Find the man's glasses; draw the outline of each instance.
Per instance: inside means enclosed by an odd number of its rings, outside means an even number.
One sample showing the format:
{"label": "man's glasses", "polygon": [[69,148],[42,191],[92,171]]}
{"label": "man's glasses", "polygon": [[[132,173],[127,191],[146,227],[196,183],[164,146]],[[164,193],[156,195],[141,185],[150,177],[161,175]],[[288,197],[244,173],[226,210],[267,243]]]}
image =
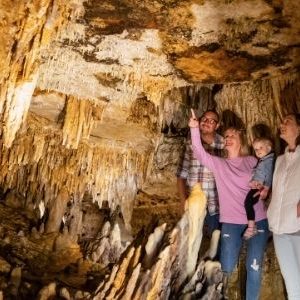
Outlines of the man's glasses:
{"label": "man's glasses", "polygon": [[219,122],[217,121],[216,120],[212,118],[202,117],[200,120],[200,122],[207,123],[213,125],[211,124],[216,124]]}

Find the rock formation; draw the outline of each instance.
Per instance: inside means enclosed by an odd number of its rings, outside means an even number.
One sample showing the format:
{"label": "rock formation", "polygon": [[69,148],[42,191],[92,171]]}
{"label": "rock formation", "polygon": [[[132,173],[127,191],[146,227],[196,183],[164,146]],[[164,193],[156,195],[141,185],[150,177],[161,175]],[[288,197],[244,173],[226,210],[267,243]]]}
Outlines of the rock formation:
{"label": "rock formation", "polygon": [[[11,1],[3,0],[0,4],[0,62],[0,139],[1,145],[0,166],[1,206],[1,225],[0,290],[11,295],[33,295],[43,299],[55,294],[66,299],[70,296],[66,286],[85,286],[89,273],[101,270],[98,280],[106,284],[98,292],[128,299],[149,288],[149,278],[154,279],[153,286],[159,286],[159,278],[153,278],[154,267],[165,272],[175,272],[162,264],[152,262],[159,256],[176,260],[172,246],[166,244],[159,250],[155,247],[171,229],[170,237],[176,240],[176,231],[184,222],[179,209],[174,176],[179,156],[186,137],[189,112],[192,106],[199,115],[208,108],[215,108],[224,115],[224,124],[238,120],[244,123],[250,140],[256,133],[249,130],[258,123],[270,127],[271,134],[276,135],[278,122],[285,112],[300,111],[299,87],[300,3],[296,0],[257,0],[251,1],[225,0],[143,1],[131,0],[111,1],[79,0],[21,0]],[[111,270],[110,276],[106,278],[111,263],[117,263],[125,248],[127,253],[120,265],[126,269],[130,263],[131,277],[125,283],[120,278],[118,287],[109,285],[108,281],[119,274],[116,265]],[[166,225],[150,230],[148,244],[142,239],[126,248],[141,227],[153,222],[153,216],[166,221]],[[74,273],[74,284],[69,282],[61,288],[53,274],[66,269]],[[150,270],[142,279],[140,274],[145,266]],[[78,298],[87,296],[84,289],[78,290]],[[138,260],[143,250],[148,254],[142,262]],[[45,267],[52,274],[41,277]],[[133,291],[138,281],[140,290]],[[283,293],[279,282],[278,295]],[[232,112],[238,117],[233,121]],[[36,278],[31,278],[33,269]],[[277,140],[276,149],[281,148]]]}

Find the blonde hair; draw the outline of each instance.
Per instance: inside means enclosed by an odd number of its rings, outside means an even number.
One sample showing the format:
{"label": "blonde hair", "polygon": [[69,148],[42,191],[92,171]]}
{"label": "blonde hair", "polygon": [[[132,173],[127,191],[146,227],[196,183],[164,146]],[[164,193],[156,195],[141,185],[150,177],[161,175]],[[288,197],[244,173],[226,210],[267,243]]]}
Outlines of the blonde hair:
{"label": "blonde hair", "polygon": [[273,142],[271,141],[272,140],[266,137],[258,137],[260,138],[255,138],[252,143],[252,145],[253,145],[258,142],[261,142],[270,147],[270,150],[274,149],[273,148]]}

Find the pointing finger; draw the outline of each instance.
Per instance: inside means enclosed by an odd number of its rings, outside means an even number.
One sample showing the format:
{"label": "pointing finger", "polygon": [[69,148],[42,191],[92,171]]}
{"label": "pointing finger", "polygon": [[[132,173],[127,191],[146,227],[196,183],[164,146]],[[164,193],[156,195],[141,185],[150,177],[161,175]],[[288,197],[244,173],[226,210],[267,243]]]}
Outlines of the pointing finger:
{"label": "pointing finger", "polygon": [[193,119],[197,119],[195,113],[193,109],[191,107],[191,111],[192,117]]}

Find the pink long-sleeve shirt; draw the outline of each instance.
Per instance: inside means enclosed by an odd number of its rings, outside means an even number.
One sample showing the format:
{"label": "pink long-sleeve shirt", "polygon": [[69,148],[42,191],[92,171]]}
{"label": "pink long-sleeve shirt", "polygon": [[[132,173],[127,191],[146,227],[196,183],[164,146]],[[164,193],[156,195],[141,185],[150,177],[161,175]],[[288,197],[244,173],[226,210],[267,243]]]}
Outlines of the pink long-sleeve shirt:
{"label": "pink long-sleeve shirt", "polygon": [[[219,196],[220,216],[220,222],[236,224],[247,224],[247,218],[244,203],[246,196],[250,189],[249,185],[252,175],[252,171],[258,160],[252,156],[244,156],[233,158],[222,158],[208,154],[203,147],[201,142],[199,130],[198,128],[191,128],[191,136],[193,149],[195,157],[204,165],[210,169],[214,174]],[[260,201],[254,205],[255,215],[255,220],[258,221],[266,219],[266,212],[262,201]]]}

